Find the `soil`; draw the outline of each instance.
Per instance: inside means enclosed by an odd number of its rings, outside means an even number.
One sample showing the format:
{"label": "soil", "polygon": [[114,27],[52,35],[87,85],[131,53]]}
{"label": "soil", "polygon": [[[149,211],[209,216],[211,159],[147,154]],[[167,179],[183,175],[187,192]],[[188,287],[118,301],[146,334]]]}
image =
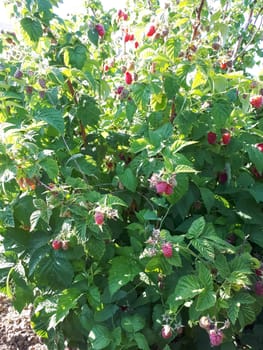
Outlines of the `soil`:
{"label": "soil", "polygon": [[0,350],[47,350],[47,347],[43,343],[39,337],[35,334],[30,325],[30,308],[26,308],[19,314],[12,306],[9,300],[4,295],[0,294]]}

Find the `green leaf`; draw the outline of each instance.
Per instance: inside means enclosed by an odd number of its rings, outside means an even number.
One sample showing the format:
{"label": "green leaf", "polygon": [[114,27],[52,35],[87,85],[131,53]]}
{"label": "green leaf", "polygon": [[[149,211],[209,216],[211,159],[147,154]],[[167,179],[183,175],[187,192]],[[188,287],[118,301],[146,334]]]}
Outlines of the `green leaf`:
{"label": "green leaf", "polygon": [[91,43],[95,45],[96,46],[98,46],[99,36],[97,30],[94,28],[92,28],[88,30],[88,37]]}
{"label": "green leaf", "polygon": [[79,291],[74,288],[70,288],[72,289],[68,289],[64,290],[58,298],[56,314],[55,318],[56,320],[55,325],[57,325],[64,320],[67,315],[69,314],[70,310],[74,309],[77,305],[78,299],[79,299],[81,295]]}
{"label": "green leaf", "polygon": [[201,195],[202,199],[206,208],[208,213],[209,213],[213,206],[214,206],[215,200],[214,193],[210,190],[207,188],[201,188],[201,187],[199,188]]}
{"label": "green leaf", "polygon": [[211,290],[206,290],[204,291],[198,295],[197,300],[196,309],[199,311],[204,311],[209,309],[215,305],[216,301],[216,293]]}
{"label": "green leaf", "polygon": [[119,307],[117,305],[109,304],[111,305],[106,305],[103,309],[95,312],[94,316],[94,320],[99,323],[99,322],[103,322],[113,317],[115,313],[119,310]]}
{"label": "green leaf", "polygon": [[260,152],[257,148],[252,145],[247,145],[246,148],[247,151],[249,156],[250,161],[254,164],[258,172],[261,173],[263,172],[263,152]]}
{"label": "green leaf", "polygon": [[202,235],[203,232],[206,224],[204,217],[199,217],[201,218],[196,219],[191,225],[186,235],[187,238],[189,239],[196,238]]}
{"label": "green leaf", "polygon": [[153,111],[161,111],[165,109],[167,105],[167,98],[165,94],[164,93],[161,93],[157,94],[153,94],[151,95],[151,99],[150,104]]}
{"label": "green leaf", "polygon": [[98,123],[101,112],[97,105],[97,104],[96,100],[92,97],[87,95],[83,95],[80,99],[78,106],[76,115],[82,122],[84,126],[88,125],[93,126],[97,124]]}
{"label": "green leaf", "polygon": [[0,210],[0,221],[4,227],[15,227],[15,223],[14,219],[13,212],[10,206],[6,206],[5,208],[1,209]]}
{"label": "green leaf", "polygon": [[137,177],[130,168],[126,168],[124,172],[125,173],[120,174],[119,177],[121,182],[124,186],[125,187],[132,192],[136,192],[136,190],[138,183]]}
{"label": "green leaf", "polygon": [[121,320],[121,326],[126,332],[133,333],[137,332],[144,328],[145,324],[145,321],[143,317],[138,314],[133,314],[135,315],[128,315],[123,316]]}
{"label": "green leaf", "polygon": [[212,108],[211,107],[212,118],[217,128],[217,129],[222,128],[224,128],[227,123],[227,120],[230,116],[231,112],[231,108],[227,103],[227,101],[218,102],[214,102]]}
{"label": "green leaf", "polygon": [[24,17],[20,22],[20,24],[22,28],[28,36],[30,40],[34,42],[38,42],[40,38],[41,36],[42,38],[43,33],[40,21],[33,19],[29,17]]}
{"label": "green leaf", "polygon": [[227,310],[228,314],[228,316],[232,324],[235,324],[237,320],[241,304],[236,301],[237,300],[230,299],[229,302],[229,306]]}
{"label": "green leaf", "polygon": [[134,84],[132,88],[134,100],[139,109],[142,110],[146,109],[146,106],[148,106],[151,93],[151,91],[150,86],[149,86],[145,84],[139,84],[139,83],[135,85]]}
{"label": "green leaf", "polygon": [[89,238],[87,242],[88,254],[94,258],[96,260],[100,260],[104,254],[105,252],[105,243],[103,239],[100,239],[92,236],[92,237]]}
{"label": "green leaf", "polygon": [[214,246],[210,241],[201,237],[200,238],[194,239],[192,239],[191,243],[194,248],[200,253],[202,257],[208,260],[214,260],[215,257]]}
{"label": "green leaf", "polygon": [[145,337],[142,333],[135,333],[134,335],[134,339],[139,349],[146,350],[150,350],[147,339]]}
{"label": "green leaf", "polygon": [[198,276],[200,283],[204,288],[208,289],[213,290],[213,281],[212,276],[210,270],[206,268],[206,267],[203,263],[199,262],[197,266]]}
{"label": "green leaf", "polygon": [[141,270],[137,264],[132,260],[124,256],[117,256],[112,259],[112,265],[109,272],[109,289],[111,294],[113,294],[117,291],[123,286],[134,279],[135,276],[138,275]]}
{"label": "green leaf", "polygon": [[168,99],[170,99],[174,98],[178,91],[180,87],[180,86],[177,81],[176,77],[173,75],[168,75],[168,74],[164,76],[164,86],[165,92],[167,96]]}
{"label": "green leaf", "polygon": [[59,171],[59,169],[57,161],[49,157],[46,157],[40,161],[40,163],[41,167],[45,170],[48,175],[50,179],[54,180],[57,178]]}
{"label": "green leaf", "polygon": [[96,309],[101,306],[101,297],[100,292],[98,287],[94,285],[90,285],[92,286],[89,286],[87,294],[87,298],[90,305],[95,309]]}
{"label": "green leaf", "polygon": [[82,69],[86,61],[87,57],[87,47],[81,44],[77,44],[74,48],[69,48],[65,50],[64,55],[65,64],[76,68],[78,69]]}
{"label": "green leaf", "polygon": [[63,135],[64,133],[64,120],[61,111],[51,108],[50,109],[46,108],[41,110],[36,113],[35,118],[38,121],[43,121],[47,123],[49,125],[55,128],[59,133]]}
{"label": "green leaf", "polygon": [[176,296],[176,300],[185,300],[190,299],[197,295],[198,295],[203,292],[204,288],[202,288],[200,284],[197,276],[191,275],[185,275],[187,276],[182,276],[179,280],[176,286],[174,294]]}
{"label": "green leaf", "polygon": [[167,40],[166,46],[167,54],[172,61],[176,61],[174,60],[177,59],[179,54],[181,50],[181,41],[178,39],[171,38]]}
{"label": "green leaf", "polygon": [[247,305],[242,305],[242,306],[239,311],[238,319],[242,329],[246,326],[254,323],[254,322],[256,318],[256,310],[254,310],[251,306]]}
{"label": "green leaf", "polygon": [[226,257],[222,254],[218,254],[216,257],[215,262],[215,266],[218,271],[218,273],[221,277],[225,279],[225,278],[229,277],[231,273]]}
{"label": "green leaf", "polygon": [[91,343],[92,349],[97,350],[105,349],[110,343],[111,341],[111,339],[109,331],[105,326],[99,325],[95,325],[90,332],[88,336]]}
{"label": "green leaf", "polygon": [[198,70],[197,70],[195,74],[194,79],[193,79],[191,88],[194,89],[200,86],[200,85],[204,85],[206,83],[207,79],[207,78],[203,73],[202,71]]}

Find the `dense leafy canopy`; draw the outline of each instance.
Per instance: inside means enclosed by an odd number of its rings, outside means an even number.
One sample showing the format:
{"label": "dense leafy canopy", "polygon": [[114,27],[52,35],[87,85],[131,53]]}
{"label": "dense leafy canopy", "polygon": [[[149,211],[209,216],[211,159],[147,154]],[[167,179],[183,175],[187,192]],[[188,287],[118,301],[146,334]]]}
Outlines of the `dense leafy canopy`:
{"label": "dense leafy canopy", "polygon": [[210,349],[210,345],[220,345],[223,350],[241,348],[247,344],[255,349],[262,349],[263,241],[263,80],[258,71],[257,78],[252,78],[247,69],[254,67],[262,57],[261,47],[263,7],[255,0],[217,1],[194,0],[168,1],[161,7],[157,0],[141,1],[128,1],[127,9],[112,10],[105,13],[99,1],[86,1],[86,13],[63,20],[53,12],[58,0],[8,0],[9,5],[18,24],[15,33],[3,32],[0,41],[1,60],[0,71],[0,222],[1,252],[0,280],[1,290],[11,297],[16,308],[21,311],[26,304],[33,304],[32,326],[52,349],[64,349],[64,344],[81,349],[187,349]]}

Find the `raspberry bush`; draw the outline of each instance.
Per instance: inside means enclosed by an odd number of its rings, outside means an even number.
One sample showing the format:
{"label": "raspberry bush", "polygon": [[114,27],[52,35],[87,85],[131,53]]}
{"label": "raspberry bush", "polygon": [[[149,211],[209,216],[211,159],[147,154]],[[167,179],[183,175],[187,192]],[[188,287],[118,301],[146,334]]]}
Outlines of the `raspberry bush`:
{"label": "raspberry bush", "polygon": [[0,286],[20,312],[27,304],[33,304],[32,326],[51,349],[127,349],[209,349],[214,346],[223,350],[251,348],[262,349],[262,334],[263,186],[263,118],[262,75],[254,79],[247,70],[255,65],[262,55],[260,46],[262,9],[256,1],[208,2],[201,0],[169,1],[161,6],[158,1],[130,1],[126,9],[116,9],[105,13],[99,1],[88,1],[84,15],[63,19],[53,12],[59,0],[8,1],[8,5],[19,23],[14,33],[5,32],[1,34],[0,97],[0,148],[0,227],[1,249]]}

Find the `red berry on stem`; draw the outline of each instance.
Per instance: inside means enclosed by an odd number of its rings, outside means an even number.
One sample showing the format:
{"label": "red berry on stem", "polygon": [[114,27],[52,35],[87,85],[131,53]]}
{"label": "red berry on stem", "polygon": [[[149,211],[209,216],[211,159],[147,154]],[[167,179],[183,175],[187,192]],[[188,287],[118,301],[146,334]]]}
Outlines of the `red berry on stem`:
{"label": "red berry on stem", "polygon": [[53,240],[52,243],[52,247],[54,250],[58,250],[62,248],[62,242],[59,240]]}
{"label": "red berry on stem", "polygon": [[172,335],[172,330],[171,326],[167,325],[164,325],[162,328],[161,333],[163,338],[165,339],[169,339]]}
{"label": "red berry on stem", "polygon": [[257,149],[261,152],[263,152],[263,143],[258,144],[256,145]]}
{"label": "red berry on stem", "polygon": [[226,172],[224,171],[225,172],[220,172],[218,175],[218,180],[220,184],[223,184],[227,182],[228,177]]}
{"label": "red berry on stem", "polygon": [[250,103],[254,108],[258,109],[262,107],[263,103],[263,96],[261,95],[254,95],[256,96],[252,96],[250,99]]}
{"label": "red berry on stem", "polygon": [[156,191],[158,194],[162,194],[165,193],[167,185],[168,184],[164,181],[159,181],[161,182],[157,182],[155,185]]}
{"label": "red berry on stem", "polygon": [[98,225],[102,225],[104,222],[104,214],[101,212],[97,211],[96,213],[95,211],[94,217],[95,223]]}
{"label": "red berry on stem", "polygon": [[222,344],[224,335],[222,331],[220,330],[210,330],[209,333],[209,337],[211,346],[218,346]]}
{"label": "red berry on stem", "polygon": [[222,137],[222,141],[224,145],[226,145],[230,143],[231,139],[231,134],[228,132],[227,132],[223,134]]}
{"label": "red berry on stem", "polygon": [[137,49],[139,45],[138,41],[137,41],[134,43],[135,49]]}
{"label": "red berry on stem", "polygon": [[132,79],[132,74],[131,73],[127,71],[125,74],[125,80],[126,84],[130,85],[131,83],[132,85],[133,77]]}
{"label": "red berry on stem", "polygon": [[216,143],[216,139],[217,137],[216,133],[212,132],[209,132],[207,135],[207,140],[209,144],[214,144]]}
{"label": "red berry on stem", "polygon": [[166,258],[168,258],[172,257],[173,253],[173,248],[171,243],[170,242],[166,242],[168,243],[164,243],[162,246],[162,250],[163,254]]}
{"label": "red berry on stem", "polygon": [[99,36],[102,37],[105,35],[105,30],[103,25],[101,24],[97,24],[95,27],[95,28],[97,31]]}
{"label": "red berry on stem", "polygon": [[228,67],[226,62],[222,62],[221,64],[220,62],[220,67],[222,70],[226,70],[227,68]]}
{"label": "red berry on stem", "polygon": [[148,29],[146,35],[149,37],[153,36],[155,34],[156,30],[155,26],[153,25],[151,25]]}

